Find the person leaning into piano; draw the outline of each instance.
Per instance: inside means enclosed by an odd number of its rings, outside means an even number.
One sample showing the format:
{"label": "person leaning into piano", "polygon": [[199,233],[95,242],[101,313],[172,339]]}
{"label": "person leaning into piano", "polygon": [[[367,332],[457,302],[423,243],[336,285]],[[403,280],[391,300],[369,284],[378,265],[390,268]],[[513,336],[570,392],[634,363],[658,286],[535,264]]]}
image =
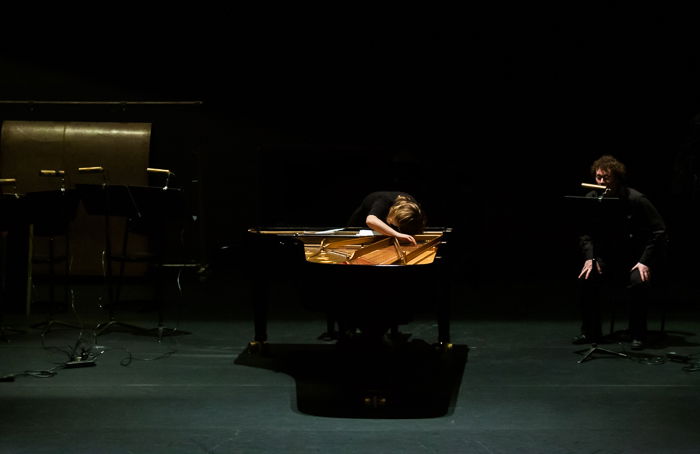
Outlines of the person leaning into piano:
{"label": "person leaning into piano", "polygon": [[641,349],[647,333],[647,308],[650,288],[652,284],[659,281],[659,277],[664,267],[667,239],[664,221],[652,203],[640,192],[626,185],[626,170],[624,164],[612,156],[604,155],[591,165],[591,172],[597,184],[607,188],[593,190],[586,196],[599,198],[602,205],[607,197],[611,199],[613,211],[600,220],[584,228],[579,240],[584,263],[578,277],[581,285],[579,294],[582,319],[581,334],[573,339],[573,344],[595,343],[602,337],[601,322],[601,298],[603,293],[615,288],[624,289],[629,307],[629,332],[633,349]]}
{"label": "person leaning into piano", "polygon": [[413,235],[422,233],[426,224],[426,219],[422,209],[414,197],[407,193],[395,191],[377,191],[367,195],[351,216],[348,222],[348,227],[368,227],[374,231],[384,235],[395,237],[401,241],[409,242],[415,245],[416,241]]}
{"label": "person leaning into piano", "polygon": [[[361,203],[354,211],[347,223],[347,227],[367,227],[380,234],[394,237],[401,241],[408,242],[415,245],[416,241],[413,235],[422,233],[426,225],[426,217],[421,207],[414,197],[407,193],[398,191],[376,191],[365,196]],[[320,339],[327,340],[339,339],[341,335],[346,339],[358,334],[366,339],[380,339],[386,329],[383,325],[372,325],[363,327],[353,326],[336,327],[335,315],[329,313],[327,321],[327,331],[319,336]],[[393,336],[402,336],[398,331],[398,326],[391,327]]]}

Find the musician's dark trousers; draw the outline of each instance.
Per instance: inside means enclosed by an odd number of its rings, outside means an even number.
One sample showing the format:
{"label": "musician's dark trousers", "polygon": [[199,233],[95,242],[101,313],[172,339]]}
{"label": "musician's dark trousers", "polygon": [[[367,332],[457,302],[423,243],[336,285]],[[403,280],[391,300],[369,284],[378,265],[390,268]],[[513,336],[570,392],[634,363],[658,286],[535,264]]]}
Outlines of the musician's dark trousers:
{"label": "musician's dark trousers", "polygon": [[602,274],[593,271],[588,279],[579,279],[579,304],[582,318],[581,333],[592,339],[600,338],[602,334],[601,312],[605,309],[612,311],[610,304],[619,304],[614,300],[623,299],[629,310],[629,333],[632,339],[644,340],[647,333],[647,317],[651,286],[650,281],[642,282],[638,269],[631,271],[632,266],[619,265],[611,266],[602,265]]}

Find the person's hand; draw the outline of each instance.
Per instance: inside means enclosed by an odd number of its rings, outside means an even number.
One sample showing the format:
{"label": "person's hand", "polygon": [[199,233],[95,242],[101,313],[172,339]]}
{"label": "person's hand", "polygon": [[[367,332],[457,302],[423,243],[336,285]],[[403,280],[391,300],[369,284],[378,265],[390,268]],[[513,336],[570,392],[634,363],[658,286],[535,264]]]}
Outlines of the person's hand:
{"label": "person's hand", "polygon": [[641,263],[637,263],[630,271],[632,271],[636,269],[638,269],[642,283],[647,281],[650,280],[650,271],[649,267]]}
{"label": "person's hand", "polygon": [[[588,279],[594,267],[594,260],[588,258],[585,262],[580,274],[579,274],[578,278]],[[601,274],[602,270],[599,263],[595,260],[595,268],[598,273]]]}
{"label": "person's hand", "polygon": [[400,241],[404,241],[412,243],[413,245],[417,245],[417,243],[414,237],[410,235],[399,233],[397,232],[396,236]]}

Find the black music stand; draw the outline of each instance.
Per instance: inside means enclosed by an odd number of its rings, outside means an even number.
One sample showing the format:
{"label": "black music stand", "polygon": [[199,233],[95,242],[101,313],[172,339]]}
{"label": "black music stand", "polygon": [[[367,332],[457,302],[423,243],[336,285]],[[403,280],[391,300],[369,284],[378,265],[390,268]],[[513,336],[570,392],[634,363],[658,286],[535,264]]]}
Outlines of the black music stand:
{"label": "black music stand", "polygon": [[[106,185],[78,185],[78,189],[82,196],[88,214],[105,214],[105,250],[106,276],[109,298],[110,321],[96,326],[95,333],[99,335],[114,327],[122,327],[140,334],[155,334],[159,340],[168,335],[190,334],[189,332],[165,327],[164,322],[162,300],[160,293],[160,285],[156,285],[157,297],[158,325],[154,328],[143,328],[118,322],[114,317],[113,306],[118,304],[126,262],[141,262],[155,265],[160,271],[164,266],[164,242],[166,238],[166,230],[183,223],[187,216],[183,195],[181,189],[144,186]],[[130,233],[138,233],[147,235],[155,252],[142,254],[128,254],[128,242]],[[111,239],[110,218],[116,216],[126,218],[126,225],[120,254],[115,253]],[[119,282],[115,290],[113,279],[113,261],[120,262]]]}
{"label": "black music stand", "polygon": [[[620,205],[621,201],[619,198],[608,197],[574,196],[565,196],[569,209],[575,208],[575,211],[569,213],[568,219],[573,219],[587,226],[590,231],[619,230],[624,220]],[[619,357],[630,358],[627,354],[604,348],[599,347],[597,343],[592,343],[590,348],[577,351],[577,353],[585,352],[583,358],[578,361],[579,364],[591,359],[593,354],[600,353]]]}
{"label": "black music stand", "polygon": [[[62,260],[65,264],[64,302],[72,301],[71,276],[70,224],[76,218],[79,199],[76,190],[59,189],[61,190],[31,192],[26,194],[27,222],[32,226],[32,237],[48,237],[49,244],[48,257],[38,259],[31,254],[29,258],[33,263],[47,263],[49,268],[49,311],[47,321],[31,326],[35,328],[43,327],[42,335],[46,334],[53,326],[60,326],[68,328],[82,329],[81,324],[75,324],[54,319],[56,310],[55,291],[56,274],[55,269],[55,263]],[[65,256],[58,258],[55,254],[55,240],[57,236],[65,236]]]}
{"label": "black music stand", "polygon": [[[106,306],[109,316],[109,320],[96,326],[94,330],[95,337],[110,330],[118,329],[139,334],[146,334],[149,329],[117,320],[114,308],[115,303],[112,282],[112,238],[111,217],[116,216],[124,217],[133,212],[133,205],[130,200],[124,199],[121,195],[115,198],[115,189],[123,186],[112,186],[105,184],[76,184],[76,188],[87,214],[104,216],[105,224],[105,246],[103,261],[104,285],[107,290],[108,301]],[[101,303],[100,308],[106,308]]]}
{"label": "black music stand", "polygon": [[[159,274],[168,266],[165,262],[165,255],[168,243],[168,234],[177,233],[179,241],[185,223],[189,217],[183,191],[178,188],[168,188],[166,183],[165,187],[144,186],[125,186],[129,198],[134,204],[134,212],[127,219],[121,254],[115,254],[112,258],[120,262],[120,272],[117,290],[120,290],[126,262],[144,262],[154,265]],[[157,275],[156,297],[158,316],[158,326],[149,330],[160,339],[164,336],[169,335],[191,334],[188,332],[164,326],[162,283]],[[153,252],[137,255],[129,255],[128,250],[128,238],[130,233],[136,233],[146,235]],[[115,300],[119,301],[119,292]]]}
{"label": "black music stand", "polygon": [[4,316],[8,293],[7,290],[7,266],[8,252],[7,235],[8,231],[15,229],[24,222],[26,209],[24,197],[18,194],[0,194],[0,339],[9,342],[8,334],[24,334],[25,331],[17,329],[4,325]]}

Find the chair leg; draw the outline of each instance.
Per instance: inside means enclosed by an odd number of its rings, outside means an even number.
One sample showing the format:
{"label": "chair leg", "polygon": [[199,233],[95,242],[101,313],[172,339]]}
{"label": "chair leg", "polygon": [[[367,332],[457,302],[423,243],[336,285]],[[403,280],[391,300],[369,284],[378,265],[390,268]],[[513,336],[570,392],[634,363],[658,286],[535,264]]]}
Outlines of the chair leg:
{"label": "chair leg", "polygon": [[[47,321],[32,325],[32,328],[42,328],[42,336],[48,333],[53,327],[58,326],[73,329],[82,329],[81,324],[71,323],[55,319],[56,311],[56,304],[55,291],[56,281],[55,264],[56,260],[55,253],[55,236],[49,237],[49,257],[48,261],[49,267],[49,305]],[[72,294],[70,290],[70,259],[69,236],[66,234],[65,259],[65,268],[64,297],[64,302],[71,305],[73,308]]]}

